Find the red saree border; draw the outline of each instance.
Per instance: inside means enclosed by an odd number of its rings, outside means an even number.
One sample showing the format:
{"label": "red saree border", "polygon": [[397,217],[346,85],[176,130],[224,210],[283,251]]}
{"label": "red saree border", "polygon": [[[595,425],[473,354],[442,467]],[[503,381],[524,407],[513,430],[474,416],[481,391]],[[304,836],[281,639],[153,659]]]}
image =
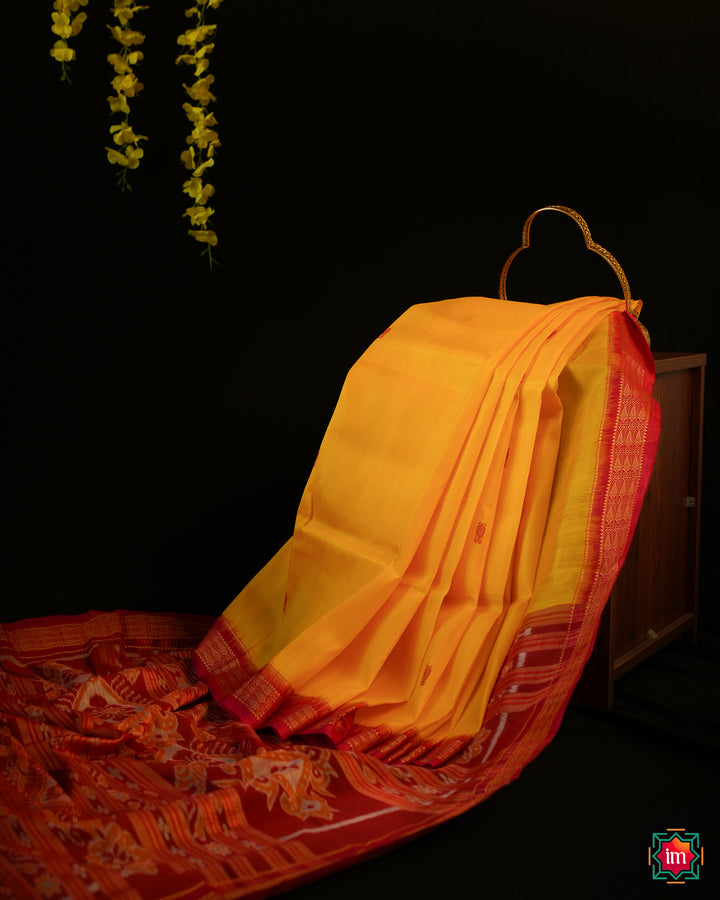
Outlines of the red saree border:
{"label": "red saree border", "polygon": [[[207,684],[216,700],[225,711],[240,721],[259,729],[287,701],[294,701],[294,712],[300,728],[307,720],[297,716],[297,708],[301,700],[294,692],[290,683],[271,666],[256,667],[248,650],[222,616],[200,646],[193,651],[192,658],[199,677]],[[315,717],[330,713],[329,707],[318,699]]]}
{"label": "red saree border", "polygon": [[184,646],[193,649],[217,620],[215,616],[159,612],[149,612],[119,609],[111,612],[91,611],[73,616],[53,615],[38,619],[22,619],[0,625],[0,653],[12,653],[20,662],[29,659],[37,663],[44,655],[51,659],[59,652],[68,655],[84,651],[88,642],[101,644],[122,638],[125,650]]}
{"label": "red saree border", "polygon": [[[585,565],[575,596],[567,609],[562,607],[530,613],[512,648],[491,697],[484,726],[493,749],[482,795],[488,795],[514,778],[554,738],[574,688],[591,653],[603,609],[629,548],[653,467],[661,423],[661,410],[651,394],[655,376],[654,362],[648,346],[635,322],[626,314],[610,316],[608,403],[598,449],[590,528],[586,542]],[[471,762],[478,750],[471,745],[468,751]],[[467,754],[460,754],[459,761],[467,760]]]}

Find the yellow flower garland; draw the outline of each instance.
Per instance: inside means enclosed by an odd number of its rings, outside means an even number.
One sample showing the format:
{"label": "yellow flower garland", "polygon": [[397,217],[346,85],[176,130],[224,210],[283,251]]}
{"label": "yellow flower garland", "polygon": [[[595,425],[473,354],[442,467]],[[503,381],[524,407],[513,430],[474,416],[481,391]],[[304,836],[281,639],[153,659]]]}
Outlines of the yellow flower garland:
{"label": "yellow flower garland", "polygon": [[215,77],[208,73],[210,55],[215,46],[211,41],[217,26],[213,24],[206,24],[205,17],[208,8],[217,9],[223,0],[198,0],[197,5],[185,10],[185,17],[195,19],[193,26],[178,37],[177,43],[186,50],[176,58],[176,64],[184,64],[193,67],[195,82],[191,85],[182,85],[191,102],[184,102],[183,108],[193,128],[186,140],[189,147],[181,155],[182,164],[193,174],[183,185],[183,190],[194,202],[192,206],[187,207],[184,216],[188,217],[192,226],[187,233],[207,247],[203,252],[207,254],[211,267],[213,263],[212,248],[218,244],[217,234],[211,227],[210,217],[216,212],[206,203],[215,193],[215,186],[202,180],[206,170],[214,165],[215,150],[221,145],[215,127],[218,123],[214,114],[207,109],[216,98],[210,89]]}
{"label": "yellow flower garland", "polygon": [[112,87],[115,93],[107,98],[112,114],[119,114],[123,117],[121,123],[109,126],[116,148],[106,147],[108,162],[119,166],[118,183],[122,190],[129,189],[128,170],[137,168],[145,152],[139,145],[140,140],[146,140],[147,136],[134,133],[129,122],[130,107],[127,101],[139,93],[145,87],[135,76],[133,67],[143,59],[143,53],[135,48],[144,43],[145,37],[140,31],[128,26],[135,14],[148,8],[147,6],[136,6],[132,0],[114,0],[112,10],[113,15],[119,24],[107,26],[113,38],[120,46],[120,52],[108,55],[107,60],[113,67],[116,76],[112,79]]}
{"label": "yellow flower garland", "polygon": [[80,31],[87,17],[86,12],[78,12],[80,6],[86,6],[89,0],[54,0],[53,4],[52,23],[51,31],[58,37],[49,53],[61,64],[61,80],[70,82],[69,73],[69,63],[76,58],[76,51],[67,44],[68,39],[77,35]]}
{"label": "yellow flower garland", "polygon": [[[184,215],[190,222],[189,235],[205,246],[202,254],[207,254],[211,268],[213,264],[212,248],[218,244],[218,237],[211,225],[211,217],[215,211],[207,202],[215,194],[215,187],[204,179],[206,171],[214,165],[216,149],[221,145],[216,128],[218,122],[208,106],[217,99],[210,89],[215,77],[209,73],[209,58],[215,46],[211,39],[218,27],[214,24],[207,24],[205,18],[208,10],[218,8],[223,0],[196,0],[196,5],[185,10],[185,17],[194,19],[193,25],[177,38],[177,42],[184,50],[175,62],[193,67],[195,81],[190,85],[183,85],[190,102],[183,103],[183,107],[192,129],[186,140],[188,147],[181,154],[181,161],[192,174],[183,184],[183,190],[194,204],[186,208]],[[122,118],[109,126],[114,147],[106,147],[108,162],[119,167],[118,182],[122,189],[129,189],[128,171],[137,168],[144,154],[140,144],[148,136],[135,133],[129,122],[130,102],[145,86],[136,78],[134,68],[143,58],[143,53],[137,48],[145,42],[145,35],[130,24],[134,16],[149,7],[135,4],[135,0],[114,0],[111,10],[115,23],[107,26],[112,37],[119,44],[118,51],[106,56],[115,73],[112,82],[113,94],[107,98],[111,113]],[[57,38],[49,54],[61,65],[61,80],[69,82],[69,63],[76,59],[76,52],[67,42],[80,32],[88,16],[79,9],[87,5],[88,0],[54,0],[51,31]]]}

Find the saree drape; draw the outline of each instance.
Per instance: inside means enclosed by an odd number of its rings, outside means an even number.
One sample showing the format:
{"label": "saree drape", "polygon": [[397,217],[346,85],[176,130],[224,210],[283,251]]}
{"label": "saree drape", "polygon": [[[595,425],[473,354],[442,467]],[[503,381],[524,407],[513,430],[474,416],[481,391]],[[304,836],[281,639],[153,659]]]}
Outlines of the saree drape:
{"label": "saree drape", "polygon": [[[651,396],[654,369],[648,345],[623,300],[587,297],[547,306],[482,298],[463,298],[413,306],[373,343],[349,373],[301,501],[293,536],[227,609],[193,656],[197,670],[225,712],[256,729],[269,728],[282,739],[297,735],[322,737],[342,750],[365,751],[385,761],[435,766],[453,757],[483,729],[503,691],[512,691],[518,706],[536,702],[540,682],[553,718],[568,698],[589,653],[601,609],[627,551],[652,466],[660,416]],[[545,650],[556,639],[557,661],[541,672],[529,663],[539,639]]]}
{"label": "saree drape", "polygon": [[15,622],[0,628],[0,892],[12,897],[87,900],[215,900],[272,894],[374,854],[458,815],[513,779],[553,736],[594,639],[601,611],[627,550],[654,458],[660,414],[651,396],[654,370],[647,343],[621,300],[588,297],[548,307],[471,298],[414,307],[374,343],[351,371],[300,505],[294,535],[216,622],[200,617],[120,611]]}

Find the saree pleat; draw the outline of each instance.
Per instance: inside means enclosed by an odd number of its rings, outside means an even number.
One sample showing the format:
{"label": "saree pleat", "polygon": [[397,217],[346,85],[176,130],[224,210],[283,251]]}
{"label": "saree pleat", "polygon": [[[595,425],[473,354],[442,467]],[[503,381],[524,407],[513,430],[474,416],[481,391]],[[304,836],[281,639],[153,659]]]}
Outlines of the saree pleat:
{"label": "saree pleat", "polygon": [[[644,489],[641,476],[652,453],[652,363],[648,348],[622,300],[588,297],[549,306],[470,298],[414,306],[375,341],[349,373],[301,501],[292,537],[227,609],[195,653],[195,666],[224,710],[250,726],[271,728],[283,739],[295,734],[321,734],[340,747],[367,750],[385,759],[437,764],[483,729],[495,686],[512,648],[532,611],[573,609],[602,575],[609,587],[623,560]],[[617,413],[623,387],[633,380],[643,419],[636,427],[639,454],[622,486],[611,485],[626,497],[614,544],[597,557],[592,545],[607,509],[608,461],[617,442]]]}

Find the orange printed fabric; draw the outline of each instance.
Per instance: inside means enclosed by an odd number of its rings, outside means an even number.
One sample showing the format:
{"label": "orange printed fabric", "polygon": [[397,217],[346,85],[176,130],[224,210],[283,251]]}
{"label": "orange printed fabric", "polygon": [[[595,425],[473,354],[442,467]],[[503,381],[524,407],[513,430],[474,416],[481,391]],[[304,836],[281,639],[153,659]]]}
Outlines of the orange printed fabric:
{"label": "orange printed fabric", "polygon": [[[299,507],[293,536],[229,606],[193,655],[197,671],[223,709],[237,720],[282,737],[319,735],[339,749],[364,752],[387,762],[436,766],[455,756],[486,728],[502,690],[512,691],[511,707],[532,708],[539,674],[524,661],[534,658],[519,647],[538,640],[534,622],[555,630],[564,643],[552,665],[547,709],[564,706],[590,651],[600,612],[627,551],[651,469],[659,428],[659,412],[651,396],[655,368],[646,341],[620,299],[587,297],[548,306],[467,297],[412,307],[369,347],[348,375]],[[536,738],[547,739],[545,718]]]}
{"label": "orange printed fabric", "polygon": [[415,308],[373,345],[350,375],[305,493],[292,539],[216,622],[206,617],[120,611],[26,620],[0,626],[0,896],[55,900],[220,900],[271,895],[376,854],[464,812],[513,779],[552,738],[593,643],[601,610],[627,550],[653,462],[660,417],[651,396],[653,368],[646,342],[618,300],[588,298],[548,308],[467,299]]}

